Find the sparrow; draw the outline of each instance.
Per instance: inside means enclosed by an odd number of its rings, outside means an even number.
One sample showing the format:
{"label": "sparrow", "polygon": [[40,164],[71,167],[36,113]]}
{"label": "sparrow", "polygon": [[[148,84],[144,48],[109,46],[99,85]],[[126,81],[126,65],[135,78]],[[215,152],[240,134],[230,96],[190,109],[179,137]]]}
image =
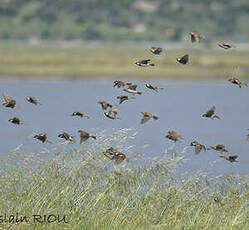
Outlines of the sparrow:
{"label": "sparrow", "polygon": [[80,136],[81,140],[80,138],[80,144],[81,144],[87,140],[87,139],[91,137],[92,138],[96,140],[96,136],[90,135],[89,133],[82,130],[78,130],[79,134],[80,132]]}
{"label": "sparrow", "polygon": [[20,119],[16,117],[13,118],[8,120],[10,122],[14,124],[19,124],[17,125],[24,124],[21,120],[20,122]]}
{"label": "sparrow", "polygon": [[103,110],[105,110],[109,107],[111,107],[111,105],[105,101],[99,101],[98,103],[101,105]]}
{"label": "sparrow", "polygon": [[75,116],[86,117],[88,120],[89,118],[89,116],[87,114],[76,111],[77,112],[73,112],[71,116]]}
{"label": "sparrow", "polygon": [[225,147],[225,146],[221,144],[218,144],[214,146],[210,146],[210,148],[221,153],[227,153],[228,152]]}
{"label": "sparrow", "polygon": [[41,133],[39,134],[34,136],[34,138],[35,138],[43,142],[44,144],[44,142],[48,142],[46,133]]}
{"label": "sparrow", "polygon": [[225,159],[231,162],[240,162],[237,160],[238,156],[239,155],[234,155],[230,156],[218,156]]}
{"label": "sparrow", "polygon": [[113,105],[110,109],[109,111],[104,113],[106,117],[110,118],[111,119],[119,119],[121,118],[117,116],[118,110],[118,106],[117,105]]}
{"label": "sparrow", "polygon": [[102,153],[104,154],[104,155],[111,160],[114,160],[115,164],[119,164],[125,160],[128,162],[129,160],[126,155],[116,149],[115,149],[112,147],[111,147]]}
{"label": "sparrow", "polygon": [[214,118],[220,119],[220,117],[219,116],[215,114],[215,110],[216,108],[214,105],[212,108],[211,106],[211,110],[210,108],[206,113],[201,116],[204,117],[208,117],[206,118],[216,119]]}
{"label": "sparrow", "polygon": [[76,142],[76,139],[72,136],[71,136],[67,133],[65,132],[63,132],[59,134],[58,137],[63,138],[67,141],[74,142]]}
{"label": "sparrow", "polygon": [[158,89],[163,90],[163,88],[156,86],[155,86],[151,84],[145,84],[146,87],[150,89],[155,90],[157,93],[158,91]]}
{"label": "sparrow", "polygon": [[128,85],[132,85],[132,83],[122,81],[118,80],[115,80],[114,83],[114,87],[116,87],[117,85],[118,88],[123,87],[127,85],[130,86]]}
{"label": "sparrow", "polygon": [[33,97],[27,96],[26,99],[27,101],[33,104],[37,105],[39,105],[37,104],[42,105],[38,100]]}
{"label": "sparrow", "polygon": [[217,45],[222,48],[226,50],[232,48],[236,47],[235,46],[227,43],[219,42],[218,41]]}
{"label": "sparrow", "polygon": [[175,59],[180,63],[183,64],[187,64],[189,60],[189,55],[187,54],[183,56],[183,57]]}
{"label": "sparrow", "polygon": [[244,85],[247,86],[249,85],[245,82],[240,81],[238,78],[233,77],[228,80],[228,81],[232,83],[232,84],[236,84],[237,85],[241,88],[243,84]]}
{"label": "sparrow", "polygon": [[143,92],[139,91],[136,90],[137,86],[138,85],[132,85],[130,86],[127,88],[122,90],[124,91],[132,94],[137,94],[141,95],[142,93]]}
{"label": "sparrow", "polygon": [[185,138],[183,136],[172,130],[170,131],[168,131],[168,135],[164,136],[167,138],[174,141],[174,142],[179,141],[181,141],[179,139],[183,140]]}
{"label": "sparrow", "polygon": [[149,50],[155,55],[160,55],[162,53],[163,49],[159,47],[151,47]]}
{"label": "sparrow", "polygon": [[192,43],[196,42],[200,42],[201,39],[205,39],[205,36],[202,35],[194,32],[191,32],[189,33],[191,37],[191,41]]}
{"label": "sparrow", "polygon": [[135,64],[142,67],[155,66],[155,64],[149,63],[151,60],[152,59],[144,59],[146,60],[142,60],[135,62]]}
{"label": "sparrow", "polygon": [[120,95],[121,96],[117,96],[117,100],[118,98],[120,100],[119,104],[120,104],[125,101],[130,99],[134,99],[136,98],[132,96]]}
{"label": "sparrow", "polygon": [[143,124],[152,118],[155,120],[156,120],[160,119],[156,116],[151,114],[152,113],[146,112],[141,112],[141,113],[143,116],[143,118],[142,118],[140,123]]}
{"label": "sparrow", "polygon": [[1,104],[6,107],[13,108],[17,107],[16,101],[14,100],[4,92],[3,92],[2,96],[3,96],[5,103]]}
{"label": "sparrow", "polygon": [[198,154],[202,151],[202,150],[206,152],[207,150],[205,146],[201,144],[196,141],[193,141],[193,143],[192,141],[190,145],[195,147],[195,153]]}

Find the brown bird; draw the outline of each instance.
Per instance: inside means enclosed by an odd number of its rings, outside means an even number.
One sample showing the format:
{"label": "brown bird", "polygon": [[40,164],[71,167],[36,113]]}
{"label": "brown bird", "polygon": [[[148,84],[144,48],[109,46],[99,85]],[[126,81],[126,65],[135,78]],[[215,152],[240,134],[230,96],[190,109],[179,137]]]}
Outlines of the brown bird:
{"label": "brown bird", "polygon": [[80,141],[80,145],[81,144],[87,140],[87,139],[91,137],[92,138],[96,140],[96,136],[90,135],[89,133],[82,130],[77,131],[80,133],[80,139],[81,137]]}
{"label": "brown bird", "polygon": [[154,55],[160,55],[162,53],[163,49],[159,47],[151,47],[150,50]]}
{"label": "brown bird", "polygon": [[109,148],[105,151],[103,153],[105,156],[111,160],[114,160],[115,164],[119,164],[125,160],[128,162],[129,160],[126,155],[116,149],[115,149],[112,147]]}
{"label": "brown bird", "polygon": [[136,90],[137,86],[138,85],[132,85],[130,86],[127,88],[122,90],[124,91],[132,94],[137,94],[141,95],[142,93],[143,92],[139,91]]}
{"label": "brown bird", "polygon": [[207,150],[205,146],[201,144],[196,141],[193,141],[193,143],[192,141],[190,145],[195,147],[195,153],[198,154],[202,151],[202,150],[206,152]]}
{"label": "brown bird", "polygon": [[180,63],[183,64],[187,64],[189,60],[189,55],[187,54],[183,56],[183,57],[175,59]]}
{"label": "brown bird", "polygon": [[249,85],[245,82],[243,82],[237,78],[233,77],[228,80],[228,81],[232,83],[232,84],[236,84],[237,85],[241,88],[243,84],[244,85],[247,86]]}
{"label": "brown bird", "polygon": [[218,152],[223,153],[227,153],[228,152],[225,147],[225,146],[221,144],[218,144],[214,146],[210,146],[210,148]]}
{"label": "brown bird", "polygon": [[125,101],[130,99],[134,99],[136,98],[132,96],[120,95],[121,96],[117,96],[117,100],[118,98],[120,100],[119,104],[120,104]]}
{"label": "brown bird", "polygon": [[148,112],[141,112],[141,113],[143,116],[143,118],[142,118],[140,123],[143,124],[152,118],[155,120],[156,120],[160,119],[156,116]]}
{"label": "brown bird", "polygon": [[59,134],[58,137],[63,138],[67,141],[74,142],[76,142],[76,139],[72,136],[65,132],[63,132]]}
{"label": "brown bird", "polygon": [[107,108],[113,106],[111,105],[105,101],[99,101],[98,103],[101,105],[103,110],[106,110]]}
{"label": "brown bird", "polygon": [[8,120],[10,122],[14,124],[19,124],[17,125],[24,124],[21,120],[20,122],[20,119],[16,117],[13,118]]}
{"label": "brown bird", "polygon": [[26,99],[27,101],[33,104],[37,105],[39,105],[37,104],[42,105],[38,100],[33,97],[27,96]]}
{"label": "brown bird", "polygon": [[14,100],[4,92],[3,92],[2,96],[3,96],[5,103],[1,104],[6,107],[13,108],[18,107],[18,105],[17,105],[15,100]]}
{"label": "brown bird", "polygon": [[191,37],[191,41],[192,43],[196,42],[200,42],[201,39],[205,39],[205,36],[202,35],[194,32],[191,32],[189,33]]}
{"label": "brown bird", "polygon": [[43,142],[44,144],[44,142],[48,142],[46,133],[41,133],[39,134],[34,136],[34,138],[35,138]]}
{"label": "brown bird", "polygon": [[149,63],[151,60],[152,59],[144,59],[146,60],[142,60],[135,62],[135,64],[142,67],[155,66],[155,64]]}
{"label": "brown bird", "polygon": [[75,116],[86,117],[88,120],[89,118],[90,117],[86,114],[81,112],[75,111],[77,112],[73,112],[71,116]]}
{"label": "brown bird", "polygon": [[222,48],[226,50],[231,48],[235,48],[235,46],[227,43],[219,42],[218,41],[217,45]]}
{"label": "brown bird", "polygon": [[118,88],[123,87],[127,85],[130,86],[128,85],[132,85],[132,83],[122,81],[118,80],[114,81],[114,87],[116,87],[117,85]]}
{"label": "brown bird", "polygon": [[240,162],[237,160],[238,156],[239,155],[233,155],[229,156],[218,156],[225,159],[231,162]]}
{"label": "brown bird", "polygon": [[214,118],[220,119],[220,117],[219,116],[215,114],[215,110],[216,108],[214,105],[212,108],[211,106],[211,110],[210,108],[206,113],[201,116],[204,117],[208,117],[206,118],[216,119]]}
{"label": "brown bird", "polygon": [[163,90],[163,88],[150,84],[145,84],[146,87],[155,91],[158,92],[158,89]]}
{"label": "brown bird", "polygon": [[104,113],[106,117],[110,118],[111,119],[119,119],[121,118],[117,116],[118,110],[118,106],[117,105],[113,105],[110,109],[109,111]]}
{"label": "brown bird", "polygon": [[179,141],[184,139],[184,137],[178,133],[172,130],[170,131],[168,131],[168,135],[164,136],[167,138],[174,141],[174,142]]}

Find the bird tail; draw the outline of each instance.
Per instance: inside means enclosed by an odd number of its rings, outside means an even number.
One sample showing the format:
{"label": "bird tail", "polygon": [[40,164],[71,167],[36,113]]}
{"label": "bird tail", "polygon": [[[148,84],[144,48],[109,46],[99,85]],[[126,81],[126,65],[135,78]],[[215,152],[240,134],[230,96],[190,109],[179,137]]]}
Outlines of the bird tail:
{"label": "bird tail", "polygon": [[148,64],[151,66],[155,66],[155,64],[151,63],[152,64]]}
{"label": "bird tail", "polygon": [[158,120],[159,118],[158,117],[154,115],[153,118],[154,120]]}
{"label": "bird tail", "polygon": [[96,140],[97,139],[96,136],[91,136],[92,138]]}
{"label": "bird tail", "polygon": [[137,94],[141,95],[143,93],[141,91],[137,91]]}

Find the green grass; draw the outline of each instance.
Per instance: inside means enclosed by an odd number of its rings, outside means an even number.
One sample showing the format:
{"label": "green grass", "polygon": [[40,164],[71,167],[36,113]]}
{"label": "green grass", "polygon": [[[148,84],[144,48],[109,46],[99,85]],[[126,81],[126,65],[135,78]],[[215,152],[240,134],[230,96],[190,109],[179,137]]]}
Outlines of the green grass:
{"label": "green grass", "polygon": [[[1,161],[0,184],[1,182],[0,193],[1,197],[0,204],[1,216],[5,213],[32,216],[33,214],[46,215],[53,214],[65,216],[69,223],[21,223],[17,224],[5,223],[0,224],[3,229],[73,229],[118,230],[127,229],[132,230],[187,229],[249,229],[249,179],[236,176],[223,175],[215,177],[207,177],[206,173],[202,172],[190,177],[176,175],[174,171],[184,163],[184,150],[180,153],[172,154],[170,150],[158,155],[142,166],[136,162],[146,157],[131,152],[124,145],[133,137],[128,130],[121,130],[107,137],[103,132],[95,142],[89,142],[80,149],[66,148],[60,145],[52,146],[48,149],[44,148],[40,153],[25,153],[25,147],[11,152]],[[115,165],[103,156],[102,150],[111,146],[116,147],[124,151],[130,157],[130,162]]]}
{"label": "green grass", "polygon": [[[170,50],[161,56],[157,57],[153,56],[148,50],[139,48],[120,48],[107,46],[102,48],[63,48],[56,46],[32,46],[17,44],[0,44],[0,76],[5,77],[67,77],[74,78],[97,77],[131,77],[140,78],[144,77],[149,78],[199,79],[209,80],[207,79],[226,78],[234,74],[240,78],[249,78],[249,51],[236,51],[236,49],[230,51],[218,50],[195,50],[191,49],[185,50]],[[156,65],[155,67],[147,68],[142,68],[135,65],[136,61],[145,58],[151,58]],[[187,66],[176,63],[176,58],[186,53],[190,53],[190,62]]]}

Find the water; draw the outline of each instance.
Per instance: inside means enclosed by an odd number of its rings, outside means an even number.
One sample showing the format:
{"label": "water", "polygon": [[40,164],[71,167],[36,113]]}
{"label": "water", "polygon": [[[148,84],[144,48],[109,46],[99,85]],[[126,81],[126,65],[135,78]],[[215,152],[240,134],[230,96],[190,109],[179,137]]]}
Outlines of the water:
{"label": "water", "polygon": [[[113,80],[96,81],[92,80],[78,81],[41,81],[1,80],[1,93],[6,92],[15,99],[21,108],[16,110],[0,106],[1,122],[1,130],[0,134],[1,144],[1,156],[6,155],[10,149],[14,149],[25,142],[24,151],[40,151],[43,146],[49,148],[50,144],[43,144],[37,140],[31,138],[27,140],[30,136],[46,131],[49,140],[55,143],[62,141],[57,137],[60,132],[65,131],[77,137],[77,144],[69,145],[65,148],[79,147],[79,137],[77,131],[82,129],[96,135],[104,129],[108,134],[123,128],[132,128],[130,135],[137,133],[136,138],[126,144],[132,146],[127,154],[141,153],[143,159],[155,157],[170,147],[180,151],[185,147],[189,146],[183,154],[186,160],[183,171],[188,173],[208,168],[212,173],[232,173],[244,175],[249,173],[249,155],[248,151],[249,143],[245,141],[249,126],[249,102],[248,98],[249,88],[240,88],[227,82],[217,83],[189,83],[161,81],[132,81],[138,85],[138,89],[143,91],[142,95],[121,104],[119,115],[122,120],[111,120],[105,117],[98,101],[105,100],[112,104],[118,104],[116,96],[127,93],[113,87]],[[207,146],[218,144],[224,144],[231,153],[239,155],[239,163],[231,163],[219,157],[219,154],[214,151],[202,152],[198,155],[194,155],[194,148],[189,145],[193,139]],[[174,144],[164,137],[169,130],[174,130],[182,134],[185,138],[182,143]],[[222,120],[203,119],[200,115],[204,113],[215,104],[217,113]],[[143,125],[140,124],[142,111],[148,111],[158,116],[160,120],[154,121],[152,119]],[[25,101],[25,96],[32,96],[40,100],[43,106],[36,106]],[[144,83],[151,83],[165,88],[157,93],[145,87]],[[71,117],[72,112],[77,110],[88,113],[90,119],[75,117]],[[15,115],[26,123],[19,126],[7,121]]]}

